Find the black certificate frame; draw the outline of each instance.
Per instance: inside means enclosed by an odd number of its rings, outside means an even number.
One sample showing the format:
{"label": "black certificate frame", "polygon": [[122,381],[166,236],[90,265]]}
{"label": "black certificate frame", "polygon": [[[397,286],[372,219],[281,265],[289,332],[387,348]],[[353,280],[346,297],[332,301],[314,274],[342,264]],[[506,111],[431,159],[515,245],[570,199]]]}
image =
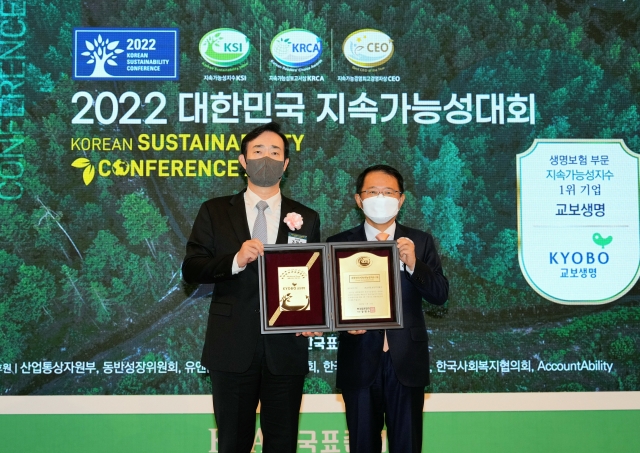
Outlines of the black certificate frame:
{"label": "black certificate frame", "polygon": [[[264,255],[258,257],[259,288],[260,302],[260,322],[262,334],[273,334],[296,333],[308,331],[317,332],[329,332],[333,331],[331,275],[329,256],[330,249],[327,243],[299,243],[297,244],[274,244],[264,245]],[[279,310],[282,304],[278,299],[278,269],[291,266],[305,266],[317,252],[318,255],[309,269],[310,310],[300,311]],[[276,322],[270,326],[270,321],[275,316]],[[281,312],[276,315],[277,309]]]}
{"label": "black certificate frame", "polygon": [[[334,331],[366,330],[377,329],[396,329],[403,328],[402,301],[400,263],[398,251],[395,241],[359,241],[351,242],[330,243],[332,293],[334,321]],[[341,289],[340,268],[339,255],[351,253],[350,257],[360,252],[367,252],[381,255],[388,257],[387,270],[389,278],[389,293],[390,297],[389,304],[390,317],[355,320],[346,320],[341,317],[342,310]]]}

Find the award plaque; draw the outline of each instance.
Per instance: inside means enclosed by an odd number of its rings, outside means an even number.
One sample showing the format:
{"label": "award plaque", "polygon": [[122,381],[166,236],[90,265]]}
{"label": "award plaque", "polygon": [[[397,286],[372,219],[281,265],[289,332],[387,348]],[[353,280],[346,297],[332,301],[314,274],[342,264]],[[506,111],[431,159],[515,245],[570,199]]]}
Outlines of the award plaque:
{"label": "award plaque", "polygon": [[368,241],[366,242],[353,242],[331,243],[332,275],[334,330],[361,330],[402,328],[402,301],[400,279],[400,262],[395,241]]}
{"label": "award plaque", "polygon": [[329,247],[325,244],[276,244],[264,246],[264,256],[258,257],[261,328],[261,333],[288,333],[310,331],[323,332],[332,331],[330,274],[328,256]]}

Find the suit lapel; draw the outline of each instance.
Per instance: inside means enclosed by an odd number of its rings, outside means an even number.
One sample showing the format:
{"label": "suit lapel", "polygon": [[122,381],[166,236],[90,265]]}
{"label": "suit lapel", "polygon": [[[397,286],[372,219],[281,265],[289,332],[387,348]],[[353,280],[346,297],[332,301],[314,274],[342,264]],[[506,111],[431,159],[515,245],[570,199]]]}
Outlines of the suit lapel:
{"label": "suit lapel", "polygon": [[403,226],[396,222],[396,228],[394,236],[396,236],[392,239],[397,239],[403,237],[408,237],[406,232]]}
{"label": "suit lapel", "polygon": [[[401,285],[403,294],[408,294],[412,285],[407,277],[408,277],[407,271],[405,266],[401,264],[400,270],[401,276]],[[396,222],[395,239],[403,237],[409,238],[406,231],[403,226]],[[414,243],[416,246],[416,257],[419,257],[417,247],[419,246]]]}
{"label": "suit lapel", "polygon": [[364,223],[363,223],[359,225],[359,226],[352,229],[350,237],[347,239],[350,241],[367,241],[367,239],[364,227]]}
{"label": "suit lapel", "polygon": [[289,199],[283,196],[282,195],[281,202],[281,206],[280,219],[278,228],[278,232],[276,240],[276,244],[288,244],[288,236],[289,230],[288,226],[284,223],[284,219],[289,212],[292,212],[293,208]]}
{"label": "suit lapel", "polygon": [[230,201],[230,207],[228,213],[234,231],[240,243],[244,242],[252,238],[247,222],[247,216],[244,199],[244,190],[232,197]]}

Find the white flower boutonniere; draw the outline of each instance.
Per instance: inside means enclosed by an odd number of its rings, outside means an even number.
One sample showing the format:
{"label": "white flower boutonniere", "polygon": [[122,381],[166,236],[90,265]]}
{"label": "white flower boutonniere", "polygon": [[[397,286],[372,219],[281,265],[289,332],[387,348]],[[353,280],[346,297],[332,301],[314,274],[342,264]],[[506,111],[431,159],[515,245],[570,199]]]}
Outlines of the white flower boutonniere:
{"label": "white flower boutonniere", "polygon": [[284,223],[288,226],[290,230],[299,230],[303,224],[303,219],[301,215],[297,213],[293,212],[291,212],[286,215],[284,219]]}

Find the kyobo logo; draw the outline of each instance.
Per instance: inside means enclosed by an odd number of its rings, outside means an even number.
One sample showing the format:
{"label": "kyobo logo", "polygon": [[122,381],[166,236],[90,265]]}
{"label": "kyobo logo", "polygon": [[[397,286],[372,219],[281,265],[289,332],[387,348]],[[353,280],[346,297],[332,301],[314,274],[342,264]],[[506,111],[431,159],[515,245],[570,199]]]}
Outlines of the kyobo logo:
{"label": "kyobo logo", "polygon": [[270,48],[272,55],[276,61],[285,66],[293,68],[298,68],[311,65],[317,61],[321,56],[323,47],[321,39],[314,34],[304,29],[290,29],[280,33],[273,38]]}
{"label": "kyobo logo", "polygon": [[248,57],[250,50],[250,46],[249,39],[242,33],[236,30],[229,28],[219,28],[211,31],[204,35],[200,41],[199,46],[199,50],[202,57],[206,62],[218,67],[228,68],[243,63]]}
{"label": "kyobo logo", "polygon": [[391,58],[394,52],[394,47],[392,39],[383,32],[373,29],[361,29],[347,36],[343,43],[343,53],[349,62],[356,66],[363,68],[371,68],[383,65]]}

